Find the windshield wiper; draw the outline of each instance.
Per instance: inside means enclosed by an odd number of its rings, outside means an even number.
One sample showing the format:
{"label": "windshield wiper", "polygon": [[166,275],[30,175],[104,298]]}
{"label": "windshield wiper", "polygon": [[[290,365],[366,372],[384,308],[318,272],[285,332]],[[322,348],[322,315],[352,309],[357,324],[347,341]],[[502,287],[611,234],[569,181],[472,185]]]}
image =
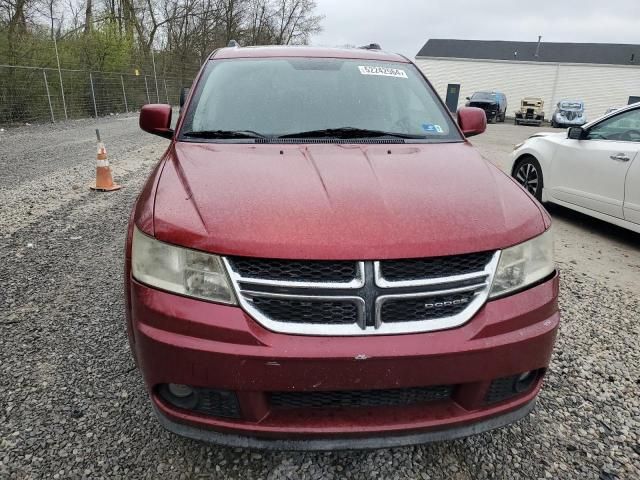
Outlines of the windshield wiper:
{"label": "windshield wiper", "polygon": [[249,138],[268,138],[264,135],[255,131],[247,130],[238,131],[232,130],[203,130],[199,131],[192,131],[183,133],[184,136],[197,138],[214,139],[226,139]]}
{"label": "windshield wiper", "polygon": [[315,138],[330,137],[343,139],[348,138],[373,138],[392,137],[406,139],[425,139],[428,137],[421,135],[414,135],[395,132],[391,132],[351,127],[336,128],[313,130],[281,135],[275,138]]}

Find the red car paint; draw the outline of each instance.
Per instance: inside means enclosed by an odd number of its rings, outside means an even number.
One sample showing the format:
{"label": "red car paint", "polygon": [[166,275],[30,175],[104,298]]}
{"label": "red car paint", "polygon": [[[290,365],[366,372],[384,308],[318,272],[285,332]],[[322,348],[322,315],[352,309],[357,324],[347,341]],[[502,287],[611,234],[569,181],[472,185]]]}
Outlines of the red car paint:
{"label": "red car paint", "polygon": [[[470,144],[390,145],[232,145],[179,143],[170,147],[156,195],[154,217],[154,236],[160,240],[218,254],[271,258],[356,259],[408,258],[447,255],[504,248],[534,237],[545,230],[543,217],[531,199],[492,164],[484,161]],[[455,204],[455,216],[450,210]]]}
{"label": "red car paint", "polygon": [[[341,144],[313,145],[271,145],[180,142],[174,139],[140,194],[131,219],[126,248],[127,323],[130,343],[157,412],[166,421],[200,431],[230,434],[234,445],[269,446],[236,438],[284,440],[325,441],[310,448],[331,448],[339,438],[390,437],[390,444],[404,444],[402,437],[414,433],[439,433],[493,419],[525,407],[536,397],[551,355],[559,320],[557,275],[521,292],[487,302],[473,318],[461,327],[441,331],[390,336],[307,336],[271,332],[237,306],[223,305],[167,293],[141,284],[131,276],[131,242],[133,227],[164,242],[219,255],[298,260],[374,260],[437,257],[503,249],[541,235],[551,224],[547,213],[517,184],[478,154],[470,143],[383,145]],[[455,384],[452,398],[425,406],[299,409],[285,410],[271,407],[269,392],[396,389]],[[240,405],[241,419],[214,418],[172,406],[158,394],[157,386],[171,383],[233,391]],[[408,62],[405,58],[375,51],[292,48],[220,49],[211,61],[241,57],[304,57],[355,58]],[[540,371],[531,389],[490,406],[484,400],[491,381],[533,370]],[[171,121],[164,106],[148,106],[141,116],[142,129],[164,136]],[[473,111],[461,112],[457,120],[467,135],[479,133],[485,128]]]}

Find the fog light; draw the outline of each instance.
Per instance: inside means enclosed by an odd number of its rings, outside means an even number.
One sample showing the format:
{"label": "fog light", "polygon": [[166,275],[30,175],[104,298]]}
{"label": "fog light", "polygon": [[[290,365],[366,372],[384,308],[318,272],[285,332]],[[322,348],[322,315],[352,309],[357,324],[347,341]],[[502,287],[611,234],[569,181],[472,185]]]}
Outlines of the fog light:
{"label": "fog light", "polygon": [[514,392],[521,393],[529,389],[535,380],[537,376],[537,371],[533,370],[533,371],[524,372],[518,376],[514,384]]}
{"label": "fog light", "polygon": [[530,390],[538,379],[542,377],[544,369],[527,371],[517,375],[495,379],[491,383],[487,391],[485,402],[491,404],[504,401],[521,394]]}
{"label": "fog light", "polygon": [[196,387],[180,384],[161,384],[156,387],[156,392],[160,398],[171,406],[181,409],[216,417],[231,418],[240,418],[240,407],[236,394],[232,391],[213,389],[202,387]]}
{"label": "fog light", "polygon": [[163,384],[158,387],[158,392],[163,399],[174,406],[185,409],[194,409],[197,405],[199,400],[199,396],[196,389],[187,385],[179,384]]}
{"label": "fog light", "polygon": [[180,384],[169,384],[168,387],[169,392],[176,397],[181,398],[185,398],[193,394],[194,390],[190,387],[186,385]]}

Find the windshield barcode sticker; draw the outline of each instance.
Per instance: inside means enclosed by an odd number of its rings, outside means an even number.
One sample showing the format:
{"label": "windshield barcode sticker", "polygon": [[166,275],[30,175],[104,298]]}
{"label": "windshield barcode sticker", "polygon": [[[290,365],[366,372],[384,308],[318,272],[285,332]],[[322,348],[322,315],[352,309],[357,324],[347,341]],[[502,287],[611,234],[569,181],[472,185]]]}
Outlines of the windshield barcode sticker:
{"label": "windshield barcode sticker", "polygon": [[371,66],[359,66],[360,73],[363,75],[372,75],[389,77],[402,78],[408,79],[408,77],[405,71],[400,69],[394,68],[381,67]]}

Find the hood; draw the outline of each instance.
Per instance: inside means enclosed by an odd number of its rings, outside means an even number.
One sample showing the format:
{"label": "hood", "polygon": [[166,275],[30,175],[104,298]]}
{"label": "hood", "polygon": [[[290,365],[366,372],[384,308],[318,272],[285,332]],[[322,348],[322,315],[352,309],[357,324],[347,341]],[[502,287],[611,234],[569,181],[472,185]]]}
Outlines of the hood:
{"label": "hood", "polygon": [[528,139],[543,137],[562,137],[566,138],[567,134],[565,130],[561,132],[539,132],[528,137]]}
{"label": "hood", "polygon": [[486,161],[467,143],[416,145],[287,145],[207,144],[179,142],[170,148],[156,191],[154,211],[154,234],[160,240],[213,253],[273,258],[316,259],[376,259],[438,256],[504,248],[541,234],[545,228],[541,210],[515,182]]}
{"label": "hood", "polygon": [[584,112],[584,108],[571,108],[559,107],[561,108],[557,108],[558,113],[559,112],[566,113],[580,113]]}
{"label": "hood", "polygon": [[496,108],[498,107],[498,103],[494,101],[486,100],[488,101],[480,101],[474,100],[469,102],[469,106],[474,107],[485,109],[492,108]]}

